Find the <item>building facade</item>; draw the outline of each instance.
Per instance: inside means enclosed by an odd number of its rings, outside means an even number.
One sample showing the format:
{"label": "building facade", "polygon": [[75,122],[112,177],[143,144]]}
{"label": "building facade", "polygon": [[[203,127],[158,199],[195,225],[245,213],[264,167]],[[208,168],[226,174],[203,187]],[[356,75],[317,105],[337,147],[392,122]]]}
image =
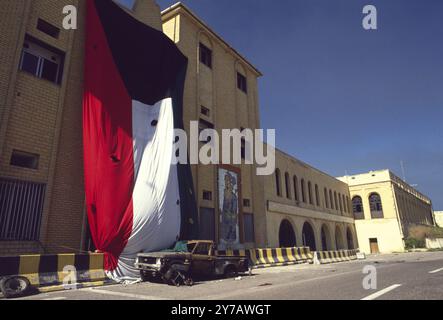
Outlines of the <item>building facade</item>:
{"label": "building facade", "polygon": [[[171,39],[188,58],[189,62],[185,87],[184,104],[185,108],[184,117],[185,129],[189,136],[191,121],[198,122],[199,129],[215,129],[221,137],[222,129],[236,129],[241,130],[245,128],[254,130],[260,128],[257,81],[261,73],[204,23],[189,8],[179,3],[162,11],[163,31]],[[256,165],[242,165],[226,167],[215,165],[192,165],[193,178],[198,198],[201,237],[213,240],[223,240],[222,193],[223,180],[220,174],[221,170],[228,170],[235,178],[239,208],[238,233],[240,247],[266,246],[266,221],[263,203],[263,178],[256,175]]]}
{"label": "building facade", "polygon": [[[90,248],[84,205],[82,128],[82,108],[85,30],[84,25],[85,0],[66,1],[62,0],[7,0],[2,3],[0,14],[1,29],[6,31],[0,37],[0,209],[0,254],[43,252],[72,252]],[[137,0],[132,11],[126,10],[142,22],[160,30],[164,27],[165,32],[178,46],[189,59],[184,101],[186,131],[190,131],[190,121],[197,121],[201,129],[259,128],[259,117],[257,83],[260,72],[226,43],[188,9],[181,5],[169,8],[162,15],[158,6],[153,0]],[[238,188],[239,217],[237,223],[239,246],[266,245],[266,221],[263,203],[263,179],[256,176],[254,166],[241,165],[222,169],[234,177]],[[200,227],[203,238],[218,240],[222,237],[220,233],[219,192],[221,167],[196,165],[192,168],[200,212]],[[78,8],[78,30],[66,30],[62,27],[63,9],[68,4]]]}
{"label": "building facade", "polygon": [[408,238],[410,227],[419,225],[424,226],[434,226],[432,203],[430,199],[419,192],[388,170],[381,170],[358,175],[342,177],[338,179],[348,184],[352,201],[352,207],[360,248],[364,253],[380,253],[403,252],[405,248],[404,240]]}
{"label": "building facade", "polygon": [[313,250],[326,250],[351,249],[358,248],[358,244],[351,207],[350,195],[348,185],[278,150],[276,150],[276,171],[274,175],[265,177],[265,193],[267,216],[267,229],[269,245],[273,247],[308,246]]}
{"label": "building facade", "polygon": [[438,227],[443,228],[443,211],[435,211],[434,213],[435,221]]}

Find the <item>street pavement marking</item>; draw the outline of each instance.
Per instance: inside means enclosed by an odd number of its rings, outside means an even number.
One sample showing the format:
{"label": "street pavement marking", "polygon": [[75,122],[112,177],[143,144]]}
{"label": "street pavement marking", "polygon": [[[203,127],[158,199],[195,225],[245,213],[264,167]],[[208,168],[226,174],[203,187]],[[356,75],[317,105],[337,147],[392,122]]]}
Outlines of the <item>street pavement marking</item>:
{"label": "street pavement marking", "polygon": [[366,297],[360,300],[374,300],[385,294],[394,290],[403,285],[400,284],[396,284],[379,291]]}
{"label": "street pavement marking", "polygon": [[166,300],[168,299],[151,296],[135,294],[118,292],[105,290],[91,288],[88,291],[95,293],[106,295],[117,296],[143,300]]}
{"label": "street pavement marking", "polygon": [[48,301],[52,301],[63,300],[67,300],[67,297],[55,297],[53,298],[49,298],[43,299],[41,300]]}
{"label": "street pavement marking", "polygon": [[429,274],[433,274],[437,273],[441,271],[443,271],[443,268],[439,268],[441,269],[437,269],[429,272]]}

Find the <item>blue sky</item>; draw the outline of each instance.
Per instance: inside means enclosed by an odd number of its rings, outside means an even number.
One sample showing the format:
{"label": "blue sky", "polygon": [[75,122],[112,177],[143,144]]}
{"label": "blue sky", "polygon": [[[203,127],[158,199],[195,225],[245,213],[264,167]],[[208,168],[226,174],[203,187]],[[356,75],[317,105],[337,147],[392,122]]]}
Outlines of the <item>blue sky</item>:
{"label": "blue sky", "polygon": [[[407,183],[418,185],[418,189],[432,198],[436,210],[443,209],[443,66],[443,1],[439,0],[272,0],[185,0],[184,3],[251,62],[265,74],[260,81],[260,103],[262,127],[277,129],[277,146],[288,153],[334,176],[361,173],[371,170],[390,169],[402,177],[400,161],[404,162]],[[378,31],[365,31],[362,27],[362,9],[368,3],[378,7]],[[172,5],[175,1],[157,0],[162,9]],[[132,0],[120,0],[129,4]]]}

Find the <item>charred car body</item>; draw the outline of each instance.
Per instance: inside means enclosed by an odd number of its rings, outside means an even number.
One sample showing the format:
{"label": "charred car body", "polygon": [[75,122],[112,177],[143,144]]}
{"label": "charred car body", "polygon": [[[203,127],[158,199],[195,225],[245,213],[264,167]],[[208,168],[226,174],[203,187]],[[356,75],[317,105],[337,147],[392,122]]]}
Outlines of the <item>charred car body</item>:
{"label": "charred car body", "polygon": [[180,284],[193,285],[193,277],[213,277],[217,276],[234,277],[239,273],[243,273],[249,270],[248,257],[220,256],[216,255],[216,248],[213,241],[187,241],[177,243],[174,249],[160,252],[150,253],[142,253],[138,255],[135,265],[140,272],[143,281],[147,281],[156,278],[160,278],[166,283],[179,286]]}

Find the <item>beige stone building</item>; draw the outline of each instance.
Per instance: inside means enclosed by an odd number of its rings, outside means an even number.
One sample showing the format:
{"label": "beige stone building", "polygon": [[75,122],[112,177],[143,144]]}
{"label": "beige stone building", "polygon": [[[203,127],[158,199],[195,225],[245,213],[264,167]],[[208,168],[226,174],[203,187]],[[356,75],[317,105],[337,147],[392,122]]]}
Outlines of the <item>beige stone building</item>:
{"label": "beige stone building", "polygon": [[443,228],[443,211],[435,211],[434,213],[435,221],[438,227]]}
{"label": "beige stone building", "polygon": [[[186,132],[190,132],[190,121],[198,121],[200,129],[214,128],[221,135],[221,129],[256,129],[260,128],[257,81],[261,73],[208,26],[197,17],[192,11],[180,2],[162,12],[163,30],[189,59],[188,72],[185,87],[184,104],[185,108],[184,119]],[[256,165],[241,165],[229,168],[237,174],[240,199],[240,218],[239,223],[241,244],[247,247],[257,245],[262,246],[266,245],[266,222],[263,201],[263,178],[256,175]],[[194,182],[198,197],[200,220],[200,230],[202,238],[218,240],[220,236],[220,225],[218,171],[219,167],[215,165],[200,165],[192,167]]]}
{"label": "beige stone building", "polygon": [[433,226],[434,222],[431,200],[419,192],[388,170],[383,170],[357,175],[338,178],[349,185],[352,202],[352,207],[360,248],[364,253],[381,253],[400,252],[404,251],[404,240],[409,236],[409,228],[414,225]]}
{"label": "beige stone building", "polygon": [[[82,130],[82,110],[84,46],[85,32],[84,24],[85,0],[4,0],[0,9],[0,28],[5,31],[0,36],[0,254],[32,252],[71,252],[89,248],[84,206]],[[186,130],[191,120],[198,121],[201,129],[259,128],[257,80],[261,73],[183,5],[177,5],[162,12],[153,0],[137,0],[131,13],[139,20],[165,32],[178,46],[189,59],[184,101]],[[239,234],[240,246],[266,245],[266,221],[263,200],[263,181],[255,173],[255,166],[242,166],[228,168],[237,174],[240,195]],[[194,166],[192,170],[198,199],[202,237],[215,240],[219,239],[218,184],[217,166]],[[62,28],[63,8],[67,5],[76,5],[78,12],[78,30],[66,30]]]}
{"label": "beige stone building", "polygon": [[354,225],[348,185],[278,150],[276,150],[276,171],[274,175],[265,177],[265,193],[267,217],[267,229],[269,245],[273,247],[302,246],[309,246],[313,250],[358,249],[358,243]]}

